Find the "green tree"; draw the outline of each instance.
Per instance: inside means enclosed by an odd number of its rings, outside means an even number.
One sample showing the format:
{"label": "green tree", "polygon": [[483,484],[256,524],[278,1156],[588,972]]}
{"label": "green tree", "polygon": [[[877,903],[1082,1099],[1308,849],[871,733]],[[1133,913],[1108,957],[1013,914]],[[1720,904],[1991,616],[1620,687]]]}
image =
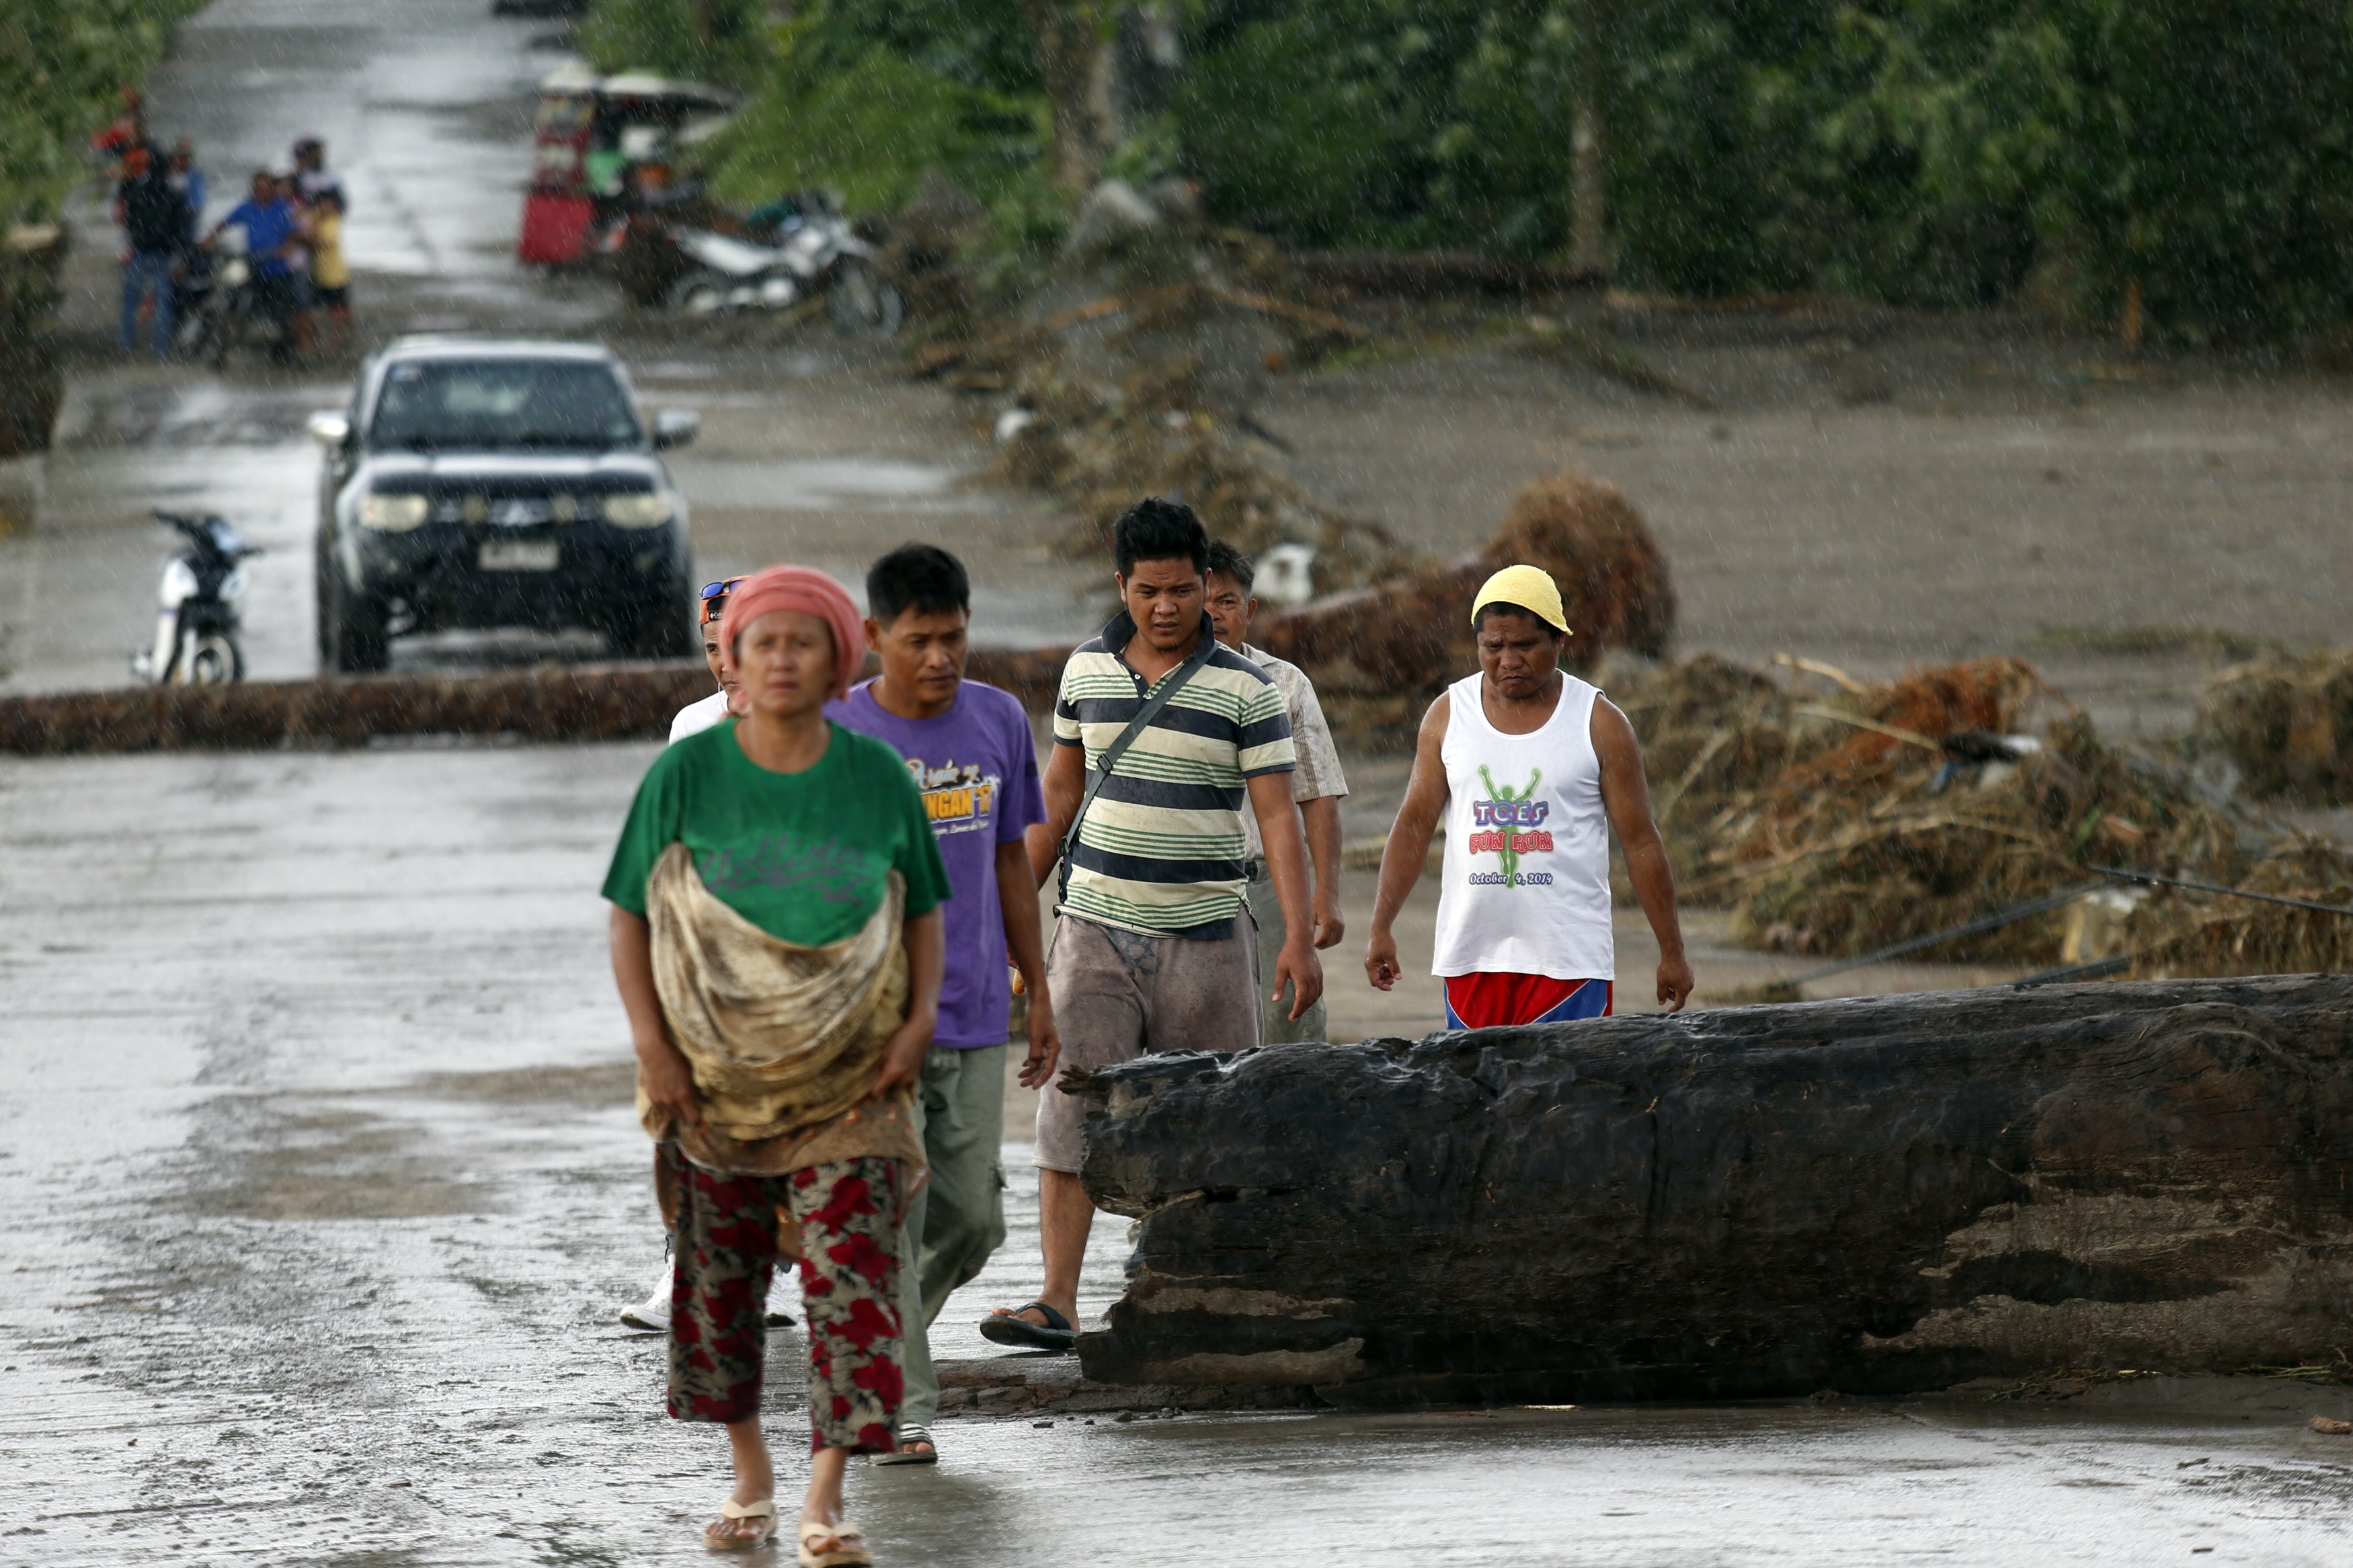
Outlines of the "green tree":
{"label": "green tree", "polygon": [[109,123],[119,108],[121,89],[137,84],[166,45],[172,25],[202,4],[195,0],[0,0],[0,226],[52,217],[69,189],[88,174],[87,138]]}
{"label": "green tree", "polygon": [[765,52],[761,0],[596,0],[581,35],[583,49],[600,68],[609,71],[645,69],[669,75],[733,85],[754,83]]}
{"label": "green tree", "polygon": [[816,186],[839,190],[855,207],[894,207],[913,195],[925,168],[936,169],[989,204],[1037,178],[1047,119],[1024,29],[1011,0],[951,0],[917,13],[877,0],[819,0],[770,34],[768,60],[746,110],[717,142],[716,190],[730,200],[762,201],[785,189]]}

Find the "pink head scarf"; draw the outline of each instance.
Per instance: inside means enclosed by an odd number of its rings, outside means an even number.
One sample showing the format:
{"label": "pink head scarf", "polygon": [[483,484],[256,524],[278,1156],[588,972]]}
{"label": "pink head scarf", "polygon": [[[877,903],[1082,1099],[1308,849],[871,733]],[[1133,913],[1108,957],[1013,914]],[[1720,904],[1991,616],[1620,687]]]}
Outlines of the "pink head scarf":
{"label": "pink head scarf", "polygon": [[[832,700],[841,700],[862,666],[865,648],[861,618],[849,593],[830,576],[812,569],[786,565],[768,568],[741,580],[729,595],[720,623],[722,657],[730,681],[739,680],[735,655],[737,640],[747,626],[759,616],[780,610],[806,614],[825,621],[831,634],[834,654]],[[729,710],[740,716],[748,712],[748,702],[739,686]]]}

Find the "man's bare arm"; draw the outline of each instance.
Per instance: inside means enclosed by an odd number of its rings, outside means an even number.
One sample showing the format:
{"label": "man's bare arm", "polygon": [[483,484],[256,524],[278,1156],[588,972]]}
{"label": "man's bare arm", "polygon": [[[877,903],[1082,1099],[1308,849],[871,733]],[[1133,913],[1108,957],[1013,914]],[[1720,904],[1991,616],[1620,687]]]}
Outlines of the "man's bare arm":
{"label": "man's bare arm", "polygon": [[1042,887],[1060,858],[1062,842],[1067,837],[1086,789],[1084,747],[1056,742],[1041,779],[1047,820],[1028,829],[1026,838],[1035,886]]}
{"label": "man's bare arm", "polygon": [[1401,973],[1392,927],[1395,918],[1419,879],[1448,800],[1449,790],[1441,755],[1450,710],[1448,696],[1440,695],[1426,712],[1419,731],[1415,759],[1406,793],[1384,847],[1366,963],[1366,975],[1376,989],[1391,990]]}
{"label": "man's bare arm", "polygon": [[931,910],[903,919],[902,941],[908,964],[909,983],[905,1019],[883,1043],[873,1094],[878,1098],[916,1087],[935,1030],[945,963],[944,916],[936,905]]}
{"label": "man's bare arm", "polygon": [[1339,796],[1318,796],[1299,804],[1314,883],[1311,903],[1314,947],[1320,951],[1337,945],[1345,937],[1345,923],[1340,912],[1338,896],[1342,850]]}
{"label": "man's bare arm", "polygon": [[1684,953],[1670,861],[1654,818],[1639,741],[1623,712],[1605,699],[1596,700],[1588,731],[1599,758],[1603,803],[1624,855],[1630,878],[1661,950],[1656,985],[1658,999],[1670,1012],[1681,1009],[1694,986],[1694,976]]}
{"label": "man's bare arm", "polygon": [[1053,1016],[1039,927],[1038,887],[1028,876],[1031,868],[1026,844],[1010,840],[996,847],[996,868],[1001,911],[1011,964],[1021,975],[1028,1004],[1028,1051],[1018,1078],[1025,1087],[1040,1088],[1050,1080],[1061,1046]]}
{"label": "man's bare arm", "polygon": [[1306,852],[1298,811],[1292,796],[1290,774],[1261,773],[1246,780],[1250,805],[1256,816],[1269,870],[1285,921],[1285,940],[1276,963],[1269,1000],[1279,1000],[1287,983],[1292,986],[1294,1001],[1288,1016],[1295,1020],[1323,994],[1324,974],[1313,945]]}

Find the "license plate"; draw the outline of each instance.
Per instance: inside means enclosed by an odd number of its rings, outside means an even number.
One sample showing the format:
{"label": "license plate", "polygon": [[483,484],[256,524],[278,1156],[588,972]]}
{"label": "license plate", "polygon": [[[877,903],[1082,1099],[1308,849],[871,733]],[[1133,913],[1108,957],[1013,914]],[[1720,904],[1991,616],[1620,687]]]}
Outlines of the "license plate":
{"label": "license plate", "polygon": [[480,549],[479,567],[486,571],[513,571],[551,572],[557,568],[559,557],[559,545],[554,541],[494,541],[482,543]]}

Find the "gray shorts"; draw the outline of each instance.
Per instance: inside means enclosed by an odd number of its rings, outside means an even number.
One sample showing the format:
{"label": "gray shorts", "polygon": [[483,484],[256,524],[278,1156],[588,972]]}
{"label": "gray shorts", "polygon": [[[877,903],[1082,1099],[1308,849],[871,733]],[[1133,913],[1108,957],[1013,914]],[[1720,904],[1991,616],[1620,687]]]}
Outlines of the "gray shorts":
{"label": "gray shorts", "polygon": [[[1064,914],[1058,918],[1048,959],[1049,989],[1062,1045],[1060,1068],[1101,1068],[1157,1052],[1180,1050],[1234,1051],[1261,1044],[1256,947],[1246,920],[1237,935],[1217,940],[1154,937],[1107,928]],[[1050,1084],[1040,1095],[1033,1163],[1042,1169],[1076,1173],[1082,1163],[1084,1102]]]}

